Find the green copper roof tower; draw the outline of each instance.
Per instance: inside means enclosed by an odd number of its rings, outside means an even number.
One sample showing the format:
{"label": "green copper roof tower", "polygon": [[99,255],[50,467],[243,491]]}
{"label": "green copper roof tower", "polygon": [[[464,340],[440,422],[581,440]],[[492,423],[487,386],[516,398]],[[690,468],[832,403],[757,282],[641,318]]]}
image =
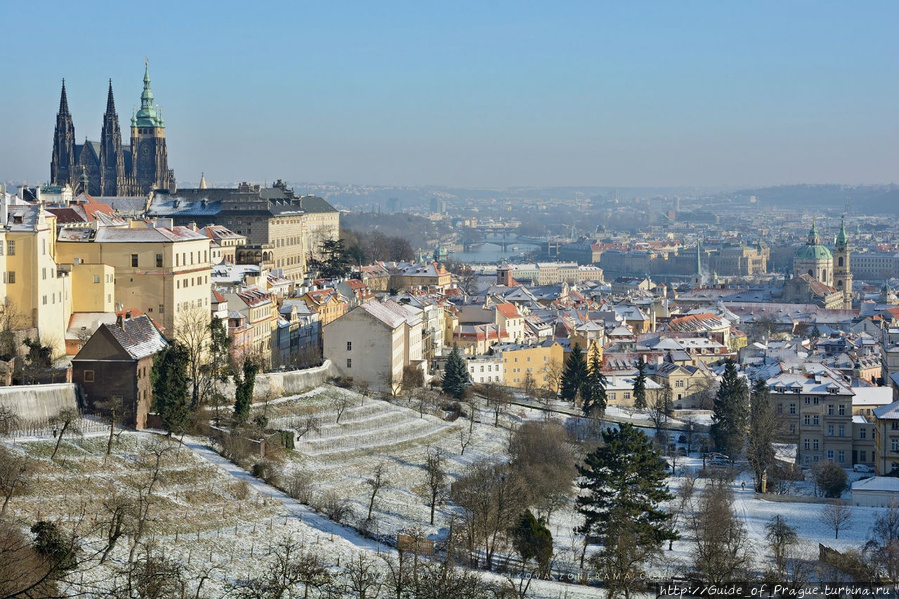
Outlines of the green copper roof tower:
{"label": "green copper roof tower", "polygon": [[141,96],[141,107],[132,119],[132,127],[164,128],[164,123],[161,117],[153,103],[154,97],[150,85],[150,78],[148,68],[148,58],[145,62],[145,72],[143,80],[143,90]]}

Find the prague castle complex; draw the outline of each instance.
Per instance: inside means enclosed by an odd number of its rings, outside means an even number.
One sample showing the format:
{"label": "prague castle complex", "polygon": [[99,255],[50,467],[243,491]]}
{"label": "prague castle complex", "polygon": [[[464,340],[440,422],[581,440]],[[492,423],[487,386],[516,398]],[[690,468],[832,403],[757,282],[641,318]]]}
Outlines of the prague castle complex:
{"label": "prague castle complex", "polygon": [[73,119],[69,111],[64,79],[62,86],[59,111],[57,117],[50,170],[50,183],[56,185],[70,185],[74,190],[88,193],[94,196],[134,196],[145,195],[154,190],[175,191],[175,176],[168,167],[164,121],[154,99],[150,86],[150,77],[147,65],[144,75],[140,109],[131,118],[130,144],[124,146],[116,110],[111,79],[109,85],[107,103],[99,142],[85,140],[83,144],[76,143]]}

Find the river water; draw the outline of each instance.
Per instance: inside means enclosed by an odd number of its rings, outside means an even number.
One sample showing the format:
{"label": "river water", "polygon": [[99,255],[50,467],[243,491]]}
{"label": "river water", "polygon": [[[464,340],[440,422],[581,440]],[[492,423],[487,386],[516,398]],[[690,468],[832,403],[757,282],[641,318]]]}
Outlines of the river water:
{"label": "river water", "polygon": [[505,253],[499,244],[490,242],[503,239],[488,237],[483,244],[471,247],[469,252],[455,252],[448,256],[454,260],[469,263],[491,263],[515,259],[529,253],[539,251],[538,245],[518,241],[516,236],[511,235],[506,238],[507,245]]}

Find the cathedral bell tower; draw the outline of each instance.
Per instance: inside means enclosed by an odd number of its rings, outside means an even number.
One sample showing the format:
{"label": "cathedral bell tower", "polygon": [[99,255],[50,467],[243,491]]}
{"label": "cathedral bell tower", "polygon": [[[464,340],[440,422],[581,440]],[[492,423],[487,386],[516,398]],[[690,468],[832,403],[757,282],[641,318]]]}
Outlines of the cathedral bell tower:
{"label": "cathedral bell tower", "polygon": [[841,221],[841,227],[838,235],[836,239],[834,257],[834,273],[833,275],[835,287],[843,293],[843,309],[847,310],[852,309],[852,291],[853,277],[850,266],[850,249],[848,239],[845,228],[845,223]]}
{"label": "cathedral bell tower", "polygon": [[158,110],[154,105],[154,97],[150,87],[150,79],[147,60],[145,67],[145,73],[143,81],[143,91],[141,97],[141,109],[132,117],[131,126],[132,165],[131,177],[135,184],[134,194],[145,195],[151,191],[171,188],[171,173],[168,169],[164,122]]}
{"label": "cathedral bell tower", "polygon": [[111,79],[110,78],[106,111],[103,118],[103,125],[101,135],[99,159],[100,163],[100,179],[99,188],[101,196],[113,196],[124,195],[125,171],[124,153],[118,117],[116,112]]}
{"label": "cathedral bell tower", "polygon": [[59,110],[55,130],[51,164],[50,183],[54,185],[74,185],[78,177],[75,167],[75,137],[73,121],[69,110],[65,85],[65,81],[63,78]]}

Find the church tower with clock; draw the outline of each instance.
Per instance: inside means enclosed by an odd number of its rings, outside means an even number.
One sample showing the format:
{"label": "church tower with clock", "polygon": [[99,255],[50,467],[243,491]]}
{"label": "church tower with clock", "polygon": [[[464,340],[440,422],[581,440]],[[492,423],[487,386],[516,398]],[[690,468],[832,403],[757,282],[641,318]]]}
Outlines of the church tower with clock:
{"label": "church tower with clock", "polygon": [[153,103],[154,97],[150,87],[150,78],[147,64],[146,63],[141,98],[141,108],[131,118],[131,138],[132,166],[131,178],[136,194],[143,195],[158,189],[168,190],[173,187],[173,174],[168,168],[164,122],[161,113]]}

